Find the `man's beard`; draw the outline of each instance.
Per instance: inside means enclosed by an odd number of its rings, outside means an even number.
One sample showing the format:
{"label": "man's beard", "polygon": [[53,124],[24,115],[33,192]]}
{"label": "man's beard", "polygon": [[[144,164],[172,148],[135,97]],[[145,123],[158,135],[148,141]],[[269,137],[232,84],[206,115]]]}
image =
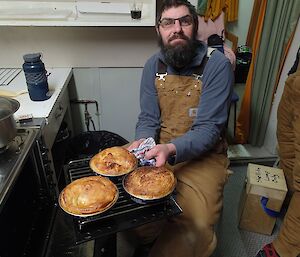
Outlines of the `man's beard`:
{"label": "man's beard", "polygon": [[161,36],[159,36],[159,45],[161,48],[162,52],[164,55],[166,63],[176,69],[178,69],[182,68],[191,62],[196,53],[197,45],[197,41],[194,39],[190,39],[185,36],[186,35],[179,34],[175,34],[170,40],[171,42],[173,38],[181,38],[186,40],[186,44],[179,44],[174,46],[167,44],[169,45],[164,45]]}

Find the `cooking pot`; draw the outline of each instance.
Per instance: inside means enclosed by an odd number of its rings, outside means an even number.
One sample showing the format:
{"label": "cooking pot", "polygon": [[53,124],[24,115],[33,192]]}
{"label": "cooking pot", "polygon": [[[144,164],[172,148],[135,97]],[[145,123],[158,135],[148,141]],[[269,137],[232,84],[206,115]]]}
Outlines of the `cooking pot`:
{"label": "cooking pot", "polygon": [[20,105],[18,101],[11,98],[5,97],[0,97],[0,148],[2,148],[8,145],[16,135],[17,130],[16,127],[16,123],[14,119],[13,114],[19,109]]}

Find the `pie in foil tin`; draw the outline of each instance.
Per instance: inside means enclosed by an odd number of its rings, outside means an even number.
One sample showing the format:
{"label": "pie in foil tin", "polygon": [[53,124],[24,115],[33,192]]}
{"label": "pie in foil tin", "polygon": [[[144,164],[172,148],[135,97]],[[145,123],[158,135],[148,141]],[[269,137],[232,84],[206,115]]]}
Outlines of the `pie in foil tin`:
{"label": "pie in foil tin", "polygon": [[174,190],[176,186],[176,179],[173,172],[167,168],[163,167],[144,166],[136,169],[130,173],[125,176],[123,180],[123,185],[124,189],[128,194],[132,196],[135,201],[139,203],[144,203],[151,202],[163,199],[171,194]]}
{"label": "pie in foil tin", "polygon": [[98,153],[92,157],[89,163],[90,167],[94,172],[103,176],[111,177],[115,177],[120,176],[127,174],[135,169],[138,165],[138,161],[134,154],[130,153],[127,149],[120,146],[115,146],[113,147],[107,148]]}
{"label": "pie in foil tin", "polygon": [[61,192],[59,196],[59,205],[65,212],[75,216],[86,217],[96,215],[104,212],[111,208],[116,202],[118,198],[119,194],[118,189],[114,183],[107,178],[98,175],[96,176],[90,176],[77,179],[72,182],[65,187]]}

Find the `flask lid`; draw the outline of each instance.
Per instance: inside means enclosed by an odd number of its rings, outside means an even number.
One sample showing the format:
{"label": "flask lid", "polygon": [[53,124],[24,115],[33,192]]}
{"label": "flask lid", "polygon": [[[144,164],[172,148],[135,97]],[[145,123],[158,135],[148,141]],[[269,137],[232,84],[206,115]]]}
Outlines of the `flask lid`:
{"label": "flask lid", "polygon": [[25,54],[23,57],[24,61],[27,62],[36,62],[40,61],[41,55],[41,53],[31,53],[29,54]]}

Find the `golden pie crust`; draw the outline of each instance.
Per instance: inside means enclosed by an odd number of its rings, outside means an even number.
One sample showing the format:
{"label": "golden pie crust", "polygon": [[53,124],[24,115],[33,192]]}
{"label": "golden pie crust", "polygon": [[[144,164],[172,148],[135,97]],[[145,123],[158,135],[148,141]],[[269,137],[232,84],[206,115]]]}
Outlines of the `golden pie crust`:
{"label": "golden pie crust", "polygon": [[126,149],[122,147],[116,146],[115,147],[107,148],[103,150],[91,158],[89,165],[91,169],[95,172],[102,175],[107,176],[120,176],[129,173],[137,167],[138,161],[136,157]]}
{"label": "golden pie crust", "polygon": [[150,200],[159,199],[164,197],[170,194],[175,189],[176,183],[176,179],[172,171],[164,167],[156,167],[146,166],[144,167],[140,167],[135,170],[126,176],[123,181],[123,186],[126,192],[135,197],[144,200]]}
{"label": "golden pie crust", "polygon": [[109,209],[117,201],[118,197],[118,190],[115,184],[107,178],[100,176],[90,176],[88,177],[80,178],[67,185],[60,194],[59,199],[59,203],[62,209],[66,212],[73,215],[78,216],[88,216],[98,214],[103,212]]}

